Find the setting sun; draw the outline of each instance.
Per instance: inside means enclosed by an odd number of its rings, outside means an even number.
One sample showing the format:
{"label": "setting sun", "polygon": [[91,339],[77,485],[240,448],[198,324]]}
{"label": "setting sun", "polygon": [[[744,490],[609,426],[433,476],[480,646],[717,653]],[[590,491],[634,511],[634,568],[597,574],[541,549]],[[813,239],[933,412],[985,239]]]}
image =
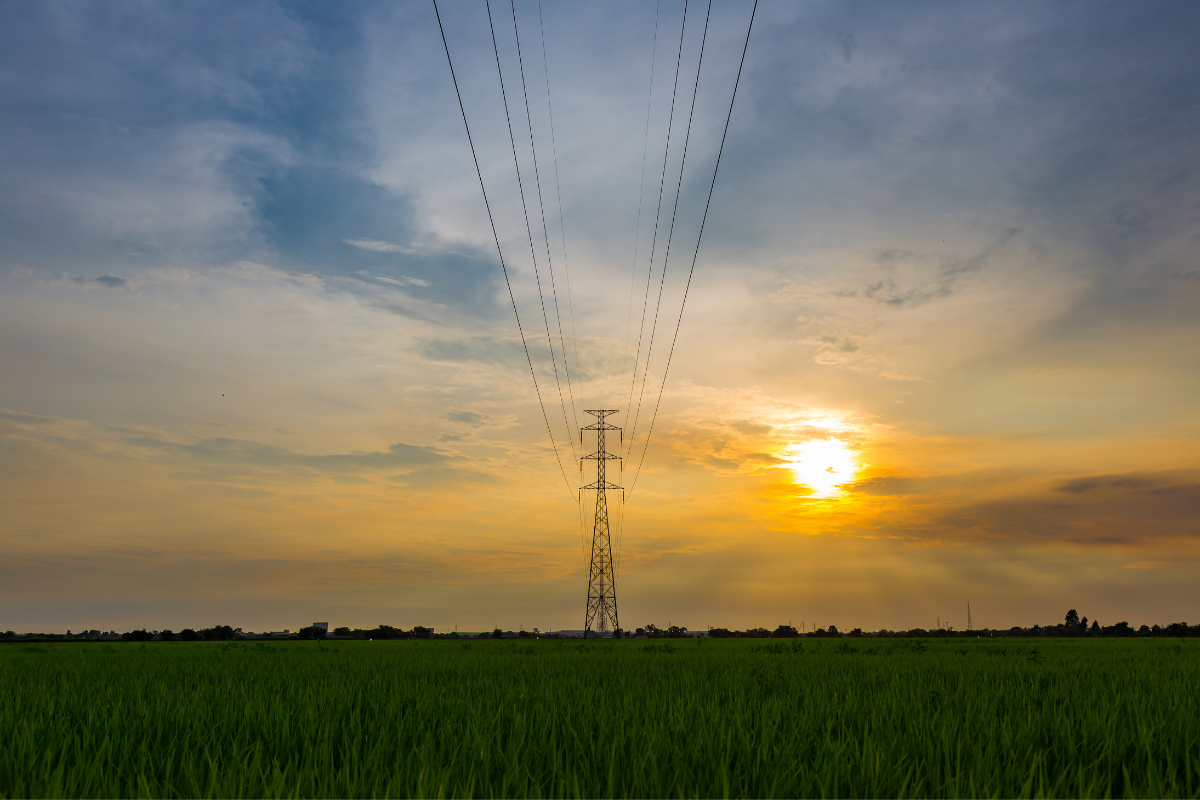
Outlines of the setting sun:
{"label": "setting sun", "polygon": [[795,474],[797,482],[810,488],[815,498],[826,498],[840,495],[841,486],[851,481],[858,467],[853,453],[842,440],[834,439],[814,439],[788,448],[790,465]]}

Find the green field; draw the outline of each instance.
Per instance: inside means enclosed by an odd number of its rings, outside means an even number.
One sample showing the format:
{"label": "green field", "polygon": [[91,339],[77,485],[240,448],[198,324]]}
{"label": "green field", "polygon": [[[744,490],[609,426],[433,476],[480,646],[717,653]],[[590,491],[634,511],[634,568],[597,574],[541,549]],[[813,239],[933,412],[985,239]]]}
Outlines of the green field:
{"label": "green field", "polygon": [[899,796],[1200,796],[1200,643],[1193,640],[805,640],[507,641],[287,642],[13,645],[0,646],[0,794],[7,797],[244,796]]}

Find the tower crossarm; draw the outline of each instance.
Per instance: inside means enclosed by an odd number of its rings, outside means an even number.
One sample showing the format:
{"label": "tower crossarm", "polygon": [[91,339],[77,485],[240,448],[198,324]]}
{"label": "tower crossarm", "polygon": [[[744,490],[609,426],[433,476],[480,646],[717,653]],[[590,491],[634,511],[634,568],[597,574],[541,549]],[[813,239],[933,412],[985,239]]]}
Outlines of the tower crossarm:
{"label": "tower crossarm", "polygon": [[580,488],[586,490],[607,489],[623,490],[625,487],[610,483],[606,481],[602,483],[598,481]]}

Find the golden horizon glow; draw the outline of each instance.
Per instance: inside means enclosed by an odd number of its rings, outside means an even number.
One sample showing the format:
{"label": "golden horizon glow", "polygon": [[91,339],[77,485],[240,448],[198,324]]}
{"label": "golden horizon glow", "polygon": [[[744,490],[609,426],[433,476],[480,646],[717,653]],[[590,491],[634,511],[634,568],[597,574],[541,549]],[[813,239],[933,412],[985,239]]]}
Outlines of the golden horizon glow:
{"label": "golden horizon glow", "polygon": [[796,482],[812,489],[812,497],[824,499],[841,496],[842,486],[853,481],[854,477],[860,466],[855,459],[855,455],[845,442],[839,439],[813,439],[787,448],[789,464],[794,473]]}

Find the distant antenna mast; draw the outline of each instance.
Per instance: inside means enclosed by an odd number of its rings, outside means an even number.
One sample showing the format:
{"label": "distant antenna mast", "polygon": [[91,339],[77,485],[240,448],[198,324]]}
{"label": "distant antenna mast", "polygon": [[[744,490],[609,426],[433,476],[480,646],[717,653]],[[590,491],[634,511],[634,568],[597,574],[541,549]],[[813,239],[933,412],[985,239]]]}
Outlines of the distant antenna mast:
{"label": "distant antenna mast", "polygon": [[606,492],[611,489],[623,491],[623,487],[606,482],[606,464],[608,460],[620,460],[620,456],[609,453],[606,449],[606,432],[622,430],[604,421],[608,415],[616,414],[618,410],[588,410],[584,412],[597,417],[597,422],[582,429],[596,432],[597,448],[593,454],[583,456],[581,460],[594,460],[597,465],[597,477],[595,482],[580,489],[596,491],[594,524],[588,585],[588,596],[585,616],[584,639],[593,633],[601,635],[619,630],[615,583]]}
{"label": "distant antenna mast", "polygon": [[967,604],[967,630],[969,631],[973,630],[973,624],[969,601]]}

